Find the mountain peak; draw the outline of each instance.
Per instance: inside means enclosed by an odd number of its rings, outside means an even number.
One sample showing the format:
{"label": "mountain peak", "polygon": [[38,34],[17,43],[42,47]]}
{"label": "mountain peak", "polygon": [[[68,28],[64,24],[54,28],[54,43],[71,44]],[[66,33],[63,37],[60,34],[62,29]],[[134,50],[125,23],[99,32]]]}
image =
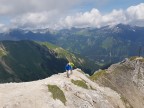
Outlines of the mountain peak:
{"label": "mountain peak", "polygon": [[130,106],[127,108],[131,107],[135,108],[139,108],[143,107],[144,103],[144,85],[143,87],[144,81],[144,58],[142,57],[131,57],[131,58],[123,60],[124,61],[111,65],[107,70],[103,70],[103,72],[98,72],[94,75],[93,74],[93,78],[94,80],[94,76],[98,75],[100,76],[94,81],[97,83],[101,85],[102,86],[108,87],[116,91],[120,94],[121,94],[121,97],[125,98],[126,103],[129,103]]}
{"label": "mountain peak", "polygon": [[110,108],[114,107],[119,106],[119,108],[124,108],[124,104],[120,98],[120,95],[114,91],[108,88],[102,87],[101,87],[90,80],[86,75],[82,73],[80,69],[75,69],[74,71],[73,69],[73,74],[68,78],[66,77],[66,73],[63,73],[57,74],[45,79],[31,82],[19,83],[14,83],[0,84],[0,90],[1,96],[0,94],[0,99],[2,99],[0,102],[0,107],[6,107],[17,108],[15,107],[22,108],[47,108],[45,107],[52,108],[77,108],[81,107],[86,108],[84,107],[93,108],[99,107],[102,108]]}
{"label": "mountain peak", "polygon": [[83,70],[76,68],[78,69],[73,70],[73,74],[70,75],[70,78],[67,78],[66,73],[66,72],[53,75],[51,77],[41,80],[29,82],[19,83],[14,83],[0,84],[0,99],[2,99],[0,102],[0,107],[23,108],[47,108],[45,107],[52,108],[81,108],[79,107],[86,108],[138,108],[142,108],[143,106],[144,100],[143,102],[144,96],[144,85],[143,87],[144,81],[144,58],[140,57],[132,57],[116,64],[111,65],[108,69],[104,70],[100,70],[96,72],[91,76],[84,74]]}

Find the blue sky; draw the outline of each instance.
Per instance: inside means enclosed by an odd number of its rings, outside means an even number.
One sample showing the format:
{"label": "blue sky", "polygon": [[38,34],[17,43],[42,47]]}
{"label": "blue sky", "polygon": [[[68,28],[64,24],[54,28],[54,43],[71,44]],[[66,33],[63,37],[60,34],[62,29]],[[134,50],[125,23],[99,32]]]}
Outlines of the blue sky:
{"label": "blue sky", "polygon": [[113,10],[114,9],[125,9],[129,7],[130,6],[137,5],[144,2],[143,0],[98,0],[100,1],[96,0],[87,0],[86,2],[86,0],[79,5],[77,5],[77,9],[83,11],[91,10],[92,8],[96,8],[101,11],[104,12],[109,12]]}
{"label": "blue sky", "polygon": [[119,23],[130,24],[141,26],[144,26],[144,1],[142,0],[0,0],[0,29],[3,30],[7,30],[10,28],[49,28],[59,28],[80,27],[99,27],[107,25],[114,25]]}
{"label": "blue sky", "polygon": [[136,5],[137,5],[144,2],[143,0],[109,0],[109,2],[104,6],[107,8],[102,7],[98,8],[103,11],[108,11],[106,10],[110,11],[114,9],[125,9],[131,6]]}

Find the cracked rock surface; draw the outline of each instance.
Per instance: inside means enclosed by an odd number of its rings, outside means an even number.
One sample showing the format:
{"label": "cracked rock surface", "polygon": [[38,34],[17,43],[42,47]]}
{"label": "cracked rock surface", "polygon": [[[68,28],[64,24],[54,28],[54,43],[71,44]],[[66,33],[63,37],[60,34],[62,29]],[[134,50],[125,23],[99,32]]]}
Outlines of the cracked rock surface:
{"label": "cracked rock surface", "polygon": [[[14,83],[0,84],[0,108],[125,108],[125,106],[119,94],[113,90],[109,88],[105,87],[101,87],[97,84],[89,79],[85,74],[81,73],[79,69],[75,69],[74,71],[73,69],[73,74],[68,78],[66,77],[66,73],[61,73],[42,80],[20,83]],[[55,85],[57,85],[64,93],[66,100],[66,104],[62,103],[59,99],[53,99],[52,94],[48,89],[48,84]],[[72,83],[71,80],[81,80],[85,82],[85,83],[88,87],[88,89],[83,88]]]}
{"label": "cracked rock surface", "polygon": [[[80,69],[77,69],[73,70],[73,74],[68,79],[66,76],[66,72],[57,74],[45,79],[36,81],[19,83],[12,83],[0,84],[0,108],[144,108],[144,63],[141,59],[137,59],[135,60],[127,60],[123,62],[112,65],[111,67],[104,71],[102,71],[106,73],[100,76],[94,81],[90,80],[89,76],[88,76],[83,73],[82,73]],[[49,91],[48,86],[49,85],[54,85],[58,87],[64,94],[64,96],[67,102],[63,103],[59,98],[53,98],[53,94]],[[79,84],[75,84],[71,81],[77,81],[81,83],[81,85]],[[84,88],[83,86],[84,85],[88,88]]]}

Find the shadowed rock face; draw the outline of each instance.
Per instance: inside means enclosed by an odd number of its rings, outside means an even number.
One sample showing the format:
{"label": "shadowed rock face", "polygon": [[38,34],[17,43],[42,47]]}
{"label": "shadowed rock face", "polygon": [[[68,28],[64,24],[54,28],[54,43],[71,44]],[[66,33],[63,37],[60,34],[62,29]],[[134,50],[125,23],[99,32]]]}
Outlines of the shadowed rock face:
{"label": "shadowed rock face", "polygon": [[128,59],[120,63],[112,65],[111,67],[106,70],[104,74],[97,78],[98,79],[94,81],[102,86],[105,86],[110,88],[114,90],[120,94],[121,94],[121,97],[125,103],[128,108],[143,108],[144,106],[144,58],[139,57],[132,59]]}

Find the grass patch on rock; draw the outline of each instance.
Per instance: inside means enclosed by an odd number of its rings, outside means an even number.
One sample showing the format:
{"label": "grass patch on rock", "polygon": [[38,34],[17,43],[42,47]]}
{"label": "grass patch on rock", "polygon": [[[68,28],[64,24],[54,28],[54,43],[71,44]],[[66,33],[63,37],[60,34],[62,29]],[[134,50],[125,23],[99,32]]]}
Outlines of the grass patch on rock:
{"label": "grass patch on rock", "polygon": [[63,104],[64,102],[64,106],[66,103],[66,99],[63,91],[56,85],[48,85],[48,88],[49,90],[52,94],[53,99],[59,99]]}
{"label": "grass patch on rock", "polygon": [[0,48],[0,57],[7,55],[7,52],[4,50]]}
{"label": "grass patch on rock", "polygon": [[87,82],[85,82],[81,80],[73,80],[72,78],[71,82],[76,85],[83,88],[88,89],[88,87],[86,83]]}
{"label": "grass patch on rock", "polygon": [[89,77],[92,81],[96,81],[98,78],[106,74],[106,70],[103,70],[99,71],[95,73],[91,76]]}
{"label": "grass patch on rock", "polygon": [[136,60],[137,57],[138,59],[138,56],[133,56],[128,59],[131,61]]}
{"label": "grass patch on rock", "polygon": [[129,58],[130,61],[139,60],[140,62],[144,62],[144,58],[142,57],[134,56]]}

